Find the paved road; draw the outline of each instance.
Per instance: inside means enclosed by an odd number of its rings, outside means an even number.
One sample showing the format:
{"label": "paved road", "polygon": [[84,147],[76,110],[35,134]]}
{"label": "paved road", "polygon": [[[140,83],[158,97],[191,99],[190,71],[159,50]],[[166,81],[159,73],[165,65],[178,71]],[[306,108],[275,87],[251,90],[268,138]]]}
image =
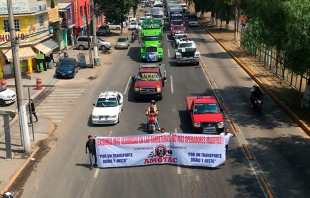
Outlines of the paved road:
{"label": "paved road", "polygon": [[[254,173],[263,173],[271,187],[277,197],[306,197],[310,194],[308,186],[309,182],[309,173],[305,172],[309,164],[308,160],[301,155],[309,151],[306,145],[307,141],[303,134],[273,102],[267,98],[264,107],[264,115],[260,116],[251,110],[249,103],[249,88],[253,83],[249,78],[210,37],[200,28],[196,28],[195,33],[190,29],[191,37],[198,43],[202,58],[213,78],[230,112],[227,115],[227,121],[234,119],[241,131],[231,142],[226,165],[213,169],[164,165],[125,168],[99,169],[88,170],[88,156],[83,152],[88,133],[103,136],[113,136],[133,134],[146,134],[144,110],[149,104],[148,102],[134,102],[133,88],[129,78],[137,73],[139,48],[137,43],[131,45],[130,50],[120,50],[112,55],[110,62],[98,75],[97,79],[85,85],[85,90],[77,100],[73,108],[69,109],[67,115],[58,123],[58,127],[54,134],[55,141],[49,143],[52,149],[32,173],[24,187],[23,197],[27,198],[36,197],[40,198],[57,197],[201,197],[266,197]],[[167,66],[167,73],[168,81],[165,85],[162,101],[158,102],[160,110],[160,125],[171,132],[188,133],[190,129],[189,117],[185,110],[185,95],[214,94],[200,66],[176,66],[173,56],[173,50],[170,45],[170,41],[164,42],[165,57],[163,61]],[[110,89],[125,93],[124,111],[121,116],[121,122],[114,126],[94,126],[90,124],[90,115],[93,108],[92,104],[96,99],[100,92],[106,90],[107,85]],[[248,161],[239,143],[244,140],[248,142],[256,160],[252,162]],[[129,81],[129,90],[125,89]]]}

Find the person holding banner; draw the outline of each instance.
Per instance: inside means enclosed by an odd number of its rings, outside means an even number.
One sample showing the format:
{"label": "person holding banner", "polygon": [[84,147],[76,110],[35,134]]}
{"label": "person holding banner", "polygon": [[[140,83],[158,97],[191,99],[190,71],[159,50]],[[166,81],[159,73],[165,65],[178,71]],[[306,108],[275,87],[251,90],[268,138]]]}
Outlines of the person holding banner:
{"label": "person holding banner", "polygon": [[[85,151],[87,155],[87,149],[88,149],[90,161],[90,166],[89,170],[92,170],[94,165],[97,166],[97,162],[96,149],[95,140],[93,140],[92,135],[88,135],[88,141],[86,143]],[[95,164],[93,164],[93,155],[95,159]]]}
{"label": "person holding banner", "polygon": [[[235,137],[235,133],[233,132],[234,133],[230,133],[230,129],[228,127],[227,129],[226,127],[225,132],[221,133],[220,135],[224,137],[225,146],[226,150],[226,158],[227,156],[228,146],[230,138]],[[225,163],[221,164],[224,165],[225,165]]]}

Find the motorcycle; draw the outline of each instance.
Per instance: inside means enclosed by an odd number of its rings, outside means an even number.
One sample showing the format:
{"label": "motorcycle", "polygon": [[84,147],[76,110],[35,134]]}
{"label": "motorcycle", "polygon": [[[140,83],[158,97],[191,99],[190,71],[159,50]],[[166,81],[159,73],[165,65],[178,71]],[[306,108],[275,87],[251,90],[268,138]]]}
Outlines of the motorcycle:
{"label": "motorcycle", "polygon": [[254,108],[257,109],[260,115],[262,114],[262,108],[263,102],[263,98],[256,98],[254,102]]}
{"label": "motorcycle", "polygon": [[135,36],[133,34],[131,37],[131,43],[134,43],[135,39]]}
{"label": "motorcycle", "polygon": [[156,114],[154,113],[152,113],[148,115],[148,121],[147,130],[150,131],[152,132],[150,133],[154,133],[156,126],[156,118],[155,120]]}

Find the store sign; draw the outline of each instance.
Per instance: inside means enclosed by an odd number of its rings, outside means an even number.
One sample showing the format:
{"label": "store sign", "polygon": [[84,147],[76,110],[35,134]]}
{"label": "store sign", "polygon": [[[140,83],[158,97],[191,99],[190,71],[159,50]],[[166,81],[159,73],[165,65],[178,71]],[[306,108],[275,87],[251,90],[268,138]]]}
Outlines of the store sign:
{"label": "store sign", "polygon": [[[12,0],[12,4],[13,12],[14,14],[21,13],[32,13],[38,11],[38,5],[37,0]],[[7,0],[0,0],[0,14],[8,14],[7,4]]]}
{"label": "store sign", "polygon": [[48,12],[49,20],[57,19],[58,17],[58,8],[54,8],[52,9]]}

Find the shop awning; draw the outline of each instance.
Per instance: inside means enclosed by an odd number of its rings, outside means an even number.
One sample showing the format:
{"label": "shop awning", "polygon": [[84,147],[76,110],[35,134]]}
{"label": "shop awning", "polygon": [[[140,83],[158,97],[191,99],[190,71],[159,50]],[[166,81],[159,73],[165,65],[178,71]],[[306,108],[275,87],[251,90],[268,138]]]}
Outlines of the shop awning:
{"label": "shop awning", "polygon": [[53,51],[51,48],[47,47],[41,43],[38,44],[34,46],[37,50],[38,50],[42,52],[43,54],[48,55],[52,53]]}
{"label": "shop awning", "polygon": [[59,47],[59,44],[55,41],[51,39],[47,41],[46,41],[40,44],[44,45],[44,46],[49,48],[53,50]]}
{"label": "shop awning", "polygon": [[[19,53],[20,60],[26,60],[30,58],[34,58],[36,57],[36,53],[30,48],[32,47],[20,47],[18,50],[18,55]],[[10,49],[2,49],[3,54],[6,56],[9,62],[12,62],[13,58],[12,57],[12,50]]]}

